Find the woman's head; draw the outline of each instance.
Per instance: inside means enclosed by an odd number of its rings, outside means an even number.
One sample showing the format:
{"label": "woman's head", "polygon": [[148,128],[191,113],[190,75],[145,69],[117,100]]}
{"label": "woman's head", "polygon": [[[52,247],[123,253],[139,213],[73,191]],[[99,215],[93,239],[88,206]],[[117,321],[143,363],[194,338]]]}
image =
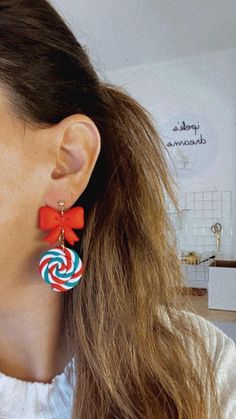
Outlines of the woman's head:
{"label": "woman's head", "polygon": [[[65,200],[68,207],[79,204],[85,208],[85,225],[78,250],[83,261],[85,272],[79,285],[65,295],[65,320],[71,352],[75,358],[77,382],[75,390],[74,418],[170,418],[207,419],[204,390],[200,375],[192,369],[192,361],[180,338],[166,327],[158,309],[164,307],[176,331],[187,334],[192,332],[173,312],[180,307],[177,288],[182,285],[182,276],[175,249],[174,233],[166,211],[166,196],[170,198],[177,208],[172,181],[167,169],[163,144],[156,131],[151,115],[122,89],[99,79],[86,53],[64,22],[46,0],[3,0],[0,4],[0,51],[1,115],[4,121],[1,127],[1,161],[3,172],[0,177],[4,212],[3,225],[12,234],[5,233],[8,246],[13,248],[16,237],[19,246],[26,229],[31,232],[29,243],[37,242],[38,250],[41,236],[37,231],[35,220],[38,208],[45,203],[55,207],[58,200]],[[195,335],[196,343],[206,357],[206,367],[210,371],[203,344]],[[21,256],[27,258],[31,254],[29,245]],[[40,257],[35,248],[35,259]]]}
{"label": "woman's head", "polygon": [[[82,114],[74,114],[65,118],[59,123],[51,127],[35,128],[25,124],[14,115],[7,102],[7,92],[0,90],[0,113],[1,119],[0,136],[1,152],[0,156],[1,172],[1,194],[2,198],[1,207],[1,235],[4,245],[1,250],[1,259],[5,261],[7,268],[3,273],[10,279],[10,273],[14,269],[18,271],[22,263],[29,253],[36,252],[42,244],[42,237],[37,228],[38,210],[40,206],[45,204],[58,209],[58,201],[63,200],[67,208],[73,205],[86,188],[100,152],[100,136],[95,124],[91,119]],[[15,258],[16,265],[10,262],[15,248],[19,249]],[[25,272],[21,277],[22,281],[26,281]],[[37,266],[37,259],[35,259],[35,266]],[[24,239],[24,246],[21,245]]]}
{"label": "woman's head", "polygon": [[[86,188],[100,152],[101,144],[100,132],[96,124],[100,125],[105,112],[100,83],[82,48],[47,2],[33,2],[2,1],[0,5],[0,29],[1,33],[0,52],[1,133],[1,145],[2,149],[0,159],[2,171],[1,181],[2,199],[1,233],[5,246],[4,260],[10,257],[11,251],[16,245],[25,254],[39,247],[40,233],[36,231],[38,208],[45,203],[58,209],[57,201],[64,200],[67,208],[71,207],[81,195]],[[58,31],[51,24],[52,15],[56,19]],[[28,237],[23,249],[21,245],[22,237]],[[24,255],[19,251],[19,264]],[[13,233],[9,236],[9,222]]]}

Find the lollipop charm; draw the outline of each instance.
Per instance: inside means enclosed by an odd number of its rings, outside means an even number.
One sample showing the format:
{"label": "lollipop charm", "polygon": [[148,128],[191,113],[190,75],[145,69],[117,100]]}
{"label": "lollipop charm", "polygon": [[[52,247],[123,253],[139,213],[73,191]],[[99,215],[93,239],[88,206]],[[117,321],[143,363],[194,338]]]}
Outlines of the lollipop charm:
{"label": "lollipop charm", "polygon": [[79,256],[75,251],[64,246],[65,238],[73,246],[74,242],[80,240],[73,230],[73,228],[81,229],[84,225],[84,211],[82,207],[74,207],[64,212],[64,202],[58,202],[59,206],[59,212],[51,207],[46,206],[39,208],[39,228],[43,230],[51,230],[51,232],[43,239],[52,244],[59,239],[60,245],[43,253],[41,256],[39,264],[39,272],[44,280],[54,291],[61,292],[66,292],[75,286],[79,283],[83,273],[83,269],[82,262]]}

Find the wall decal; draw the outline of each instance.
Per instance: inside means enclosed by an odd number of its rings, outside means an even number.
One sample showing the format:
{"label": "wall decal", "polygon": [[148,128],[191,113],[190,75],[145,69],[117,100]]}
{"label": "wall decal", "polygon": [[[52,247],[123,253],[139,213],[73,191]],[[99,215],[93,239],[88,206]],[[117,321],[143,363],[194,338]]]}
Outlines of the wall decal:
{"label": "wall decal", "polygon": [[212,123],[203,116],[189,113],[182,114],[178,114],[169,119],[162,127],[162,137],[168,153],[172,161],[175,176],[182,177],[191,177],[202,173],[212,165],[217,156],[219,147],[219,142],[217,133]]}

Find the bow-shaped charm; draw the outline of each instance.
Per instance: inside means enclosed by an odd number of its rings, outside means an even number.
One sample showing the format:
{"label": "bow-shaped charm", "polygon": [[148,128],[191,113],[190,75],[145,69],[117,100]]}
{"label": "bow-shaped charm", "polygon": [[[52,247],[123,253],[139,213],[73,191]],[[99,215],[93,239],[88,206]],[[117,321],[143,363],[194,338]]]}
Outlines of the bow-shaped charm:
{"label": "bow-shaped charm", "polygon": [[62,214],[56,210],[48,206],[44,206],[39,209],[39,228],[43,230],[53,230],[43,239],[48,241],[51,245],[58,240],[60,236],[63,228],[65,239],[72,245],[74,245],[74,242],[80,240],[79,238],[73,230],[74,229],[79,229],[83,228],[84,224],[84,211],[83,207],[75,207],[70,209],[66,211]]}

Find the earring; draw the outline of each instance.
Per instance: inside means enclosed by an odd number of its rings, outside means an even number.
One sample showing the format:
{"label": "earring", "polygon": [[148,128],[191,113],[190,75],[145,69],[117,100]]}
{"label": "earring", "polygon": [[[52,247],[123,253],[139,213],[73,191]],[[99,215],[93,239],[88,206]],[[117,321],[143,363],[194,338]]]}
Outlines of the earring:
{"label": "earring", "polygon": [[59,211],[47,206],[41,207],[39,210],[39,228],[43,230],[51,230],[51,232],[43,239],[49,242],[51,245],[59,239],[60,245],[43,253],[41,256],[39,264],[39,271],[44,281],[51,286],[54,291],[61,292],[65,292],[76,286],[80,281],[81,277],[84,272],[82,262],[78,254],[73,250],[64,246],[65,239],[73,246],[74,242],[80,240],[79,238],[73,230],[73,228],[81,229],[84,225],[84,209],[81,207],[74,207],[64,212],[65,203],[61,201],[58,201]]}

